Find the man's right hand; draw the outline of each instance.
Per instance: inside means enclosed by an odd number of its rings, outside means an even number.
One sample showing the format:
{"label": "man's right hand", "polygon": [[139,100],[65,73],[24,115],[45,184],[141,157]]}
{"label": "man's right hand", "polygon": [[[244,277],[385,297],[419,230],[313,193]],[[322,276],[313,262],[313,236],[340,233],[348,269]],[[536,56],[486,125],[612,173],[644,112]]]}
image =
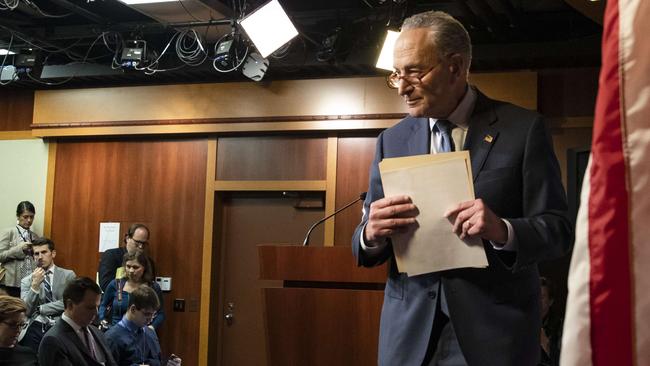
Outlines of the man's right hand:
{"label": "man's right hand", "polygon": [[45,274],[45,270],[41,267],[37,267],[34,271],[32,275],[32,283],[31,287],[34,291],[38,292],[40,290],[40,286],[44,279]]}
{"label": "man's right hand", "polygon": [[378,242],[398,232],[417,222],[415,218],[419,213],[416,206],[412,202],[411,198],[407,196],[392,196],[380,199],[371,203],[368,217],[368,221],[364,233],[364,239],[365,243],[370,245]]}

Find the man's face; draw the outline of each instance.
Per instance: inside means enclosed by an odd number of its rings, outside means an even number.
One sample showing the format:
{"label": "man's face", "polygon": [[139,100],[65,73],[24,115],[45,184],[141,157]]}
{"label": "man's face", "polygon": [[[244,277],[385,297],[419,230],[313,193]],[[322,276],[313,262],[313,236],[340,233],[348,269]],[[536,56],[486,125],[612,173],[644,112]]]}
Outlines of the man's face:
{"label": "man's face", "polygon": [[87,289],[81,302],[75,304],[70,301],[66,309],[66,313],[75,323],[81,327],[86,327],[92,322],[97,315],[97,311],[100,303],[100,294],[97,294]]}
{"label": "man's face", "polygon": [[149,325],[156,313],[156,310],[152,308],[144,309],[137,309],[135,305],[131,305],[129,309],[129,319],[133,322],[139,327],[143,327]]}
{"label": "man's face", "polygon": [[25,313],[17,313],[8,317],[0,323],[0,347],[14,347],[18,341],[18,337],[26,321]]}
{"label": "man's face", "polygon": [[56,255],[56,251],[51,251],[47,245],[42,245],[38,246],[33,246],[33,255],[34,259],[37,263],[37,266],[47,270],[53,263],[53,260]]}
{"label": "man's face", "polygon": [[126,246],[128,252],[131,253],[138,249],[143,249],[146,244],[147,244],[149,235],[147,230],[143,228],[139,228],[135,230],[135,231],[132,237],[127,237]]}
{"label": "man's face", "polygon": [[398,90],[399,95],[404,98],[411,116],[420,117],[446,118],[455,109],[464,93],[466,76],[463,65],[458,65],[459,56],[443,55],[446,57],[439,57],[437,50],[432,41],[434,32],[428,28],[416,28],[402,31],[395,45],[393,63],[394,69],[401,75],[420,75],[420,85],[413,85],[405,80],[401,80]]}

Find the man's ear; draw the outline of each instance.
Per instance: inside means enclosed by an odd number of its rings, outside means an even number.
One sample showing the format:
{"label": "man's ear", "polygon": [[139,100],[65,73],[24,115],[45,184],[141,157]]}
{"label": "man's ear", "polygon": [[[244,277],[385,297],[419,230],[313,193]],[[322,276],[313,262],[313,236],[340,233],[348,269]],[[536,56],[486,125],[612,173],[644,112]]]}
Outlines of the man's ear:
{"label": "man's ear", "polygon": [[51,253],[52,251],[52,258],[55,258],[56,256],[56,250],[52,250]]}
{"label": "man's ear", "polygon": [[450,71],[457,77],[462,77],[464,73],[465,69],[465,64],[464,60],[460,54],[456,53],[449,55],[449,57]]}

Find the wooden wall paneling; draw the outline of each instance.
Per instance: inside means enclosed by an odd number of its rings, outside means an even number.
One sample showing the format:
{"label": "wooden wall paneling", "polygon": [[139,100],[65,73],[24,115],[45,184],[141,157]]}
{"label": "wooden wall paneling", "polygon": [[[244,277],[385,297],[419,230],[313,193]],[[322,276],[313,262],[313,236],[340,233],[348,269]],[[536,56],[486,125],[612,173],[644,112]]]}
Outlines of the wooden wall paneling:
{"label": "wooden wall paneling", "polygon": [[[343,135],[339,137],[338,142],[337,176],[336,207],[340,207],[353,200],[368,189],[369,169],[374,156],[377,130],[371,135]],[[338,214],[336,218],[335,239],[334,241],[335,245],[350,245],[352,235],[361,218],[362,203],[359,203]]]}
{"label": "wooden wall paneling", "polygon": [[56,161],[57,141],[49,141],[48,146],[48,164],[47,169],[46,192],[44,212],[44,222],[43,235],[47,237],[51,237],[52,219],[54,192],[56,165]]}
{"label": "wooden wall paneling", "polygon": [[217,141],[215,137],[208,140],[206,165],[205,186],[205,200],[204,205],[205,209],[203,227],[203,238],[202,261],[201,284],[200,323],[199,334],[199,349],[198,360],[200,365],[208,365],[211,318],[211,308],[213,305],[212,289],[214,284],[212,267],[213,261],[214,212],[215,198],[214,184],[216,172]]}
{"label": "wooden wall paneling", "polygon": [[58,137],[138,135],[222,134],[239,133],[276,133],[299,132],[306,133],[327,131],[381,129],[387,128],[398,122],[400,118],[391,117],[392,115],[368,119],[353,115],[335,116],[340,118],[333,119],[329,117],[319,120],[309,116],[301,117],[300,120],[265,122],[224,122],[216,121],[210,122],[190,120],[180,120],[175,123],[147,123],[143,124],[139,121],[127,121],[94,123],[90,122],[86,123],[35,124],[32,133],[39,137]]}
{"label": "wooden wall paneling", "polygon": [[36,138],[32,133],[31,131],[9,131],[8,132],[0,131],[0,140],[15,140],[32,139]]}
{"label": "wooden wall paneling", "polygon": [[243,181],[235,180],[237,181],[214,181],[214,189],[218,191],[287,191],[325,191],[326,187],[326,180],[321,180],[314,181],[310,180],[292,180],[294,181],[278,180],[252,181],[250,180]]}
{"label": "wooden wall paneling", "polygon": [[0,131],[29,131],[33,119],[34,103],[34,90],[7,89],[3,88],[0,91]]}
{"label": "wooden wall paneling", "polygon": [[[223,118],[252,117],[342,115],[406,113],[406,106],[396,92],[386,87],[384,77],[364,77],[360,78],[345,78],[277,81],[263,84],[247,82],[126,87],[55,90],[40,90],[35,93],[34,123],[38,125],[66,123],[121,121],[131,121],[136,124],[140,121],[198,120],[218,116]],[[537,101],[536,72],[515,72],[472,74],[469,79],[489,96],[534,109]],[[120,108],[103,108],[107,104],[120,106]],[[347,122],[340,125],[344,129]]]}
{"label": "wooden wall paneling", "polygon": [[327,139],[322,137],[306,136],[290,136],[229,137],[219,137],[217,157],[217,180],[326,180],[326,172]]}
{"label": "wooden wall paneling", "polygon": [[[337,157],[338,139],[335,134],[330,134],[327,141],[327,166],[326,171],[327,177],[326,181],[325,208],[325,216],[332,214],[336,211],[336,188],[337,166]],[[334,244],[335,223],[336,217],[333,217],[324,223],[324,246],[333,246]]]}
{"label": "wooden wall paneling", "polygon": [[[173,352],[184,358],[184,364],[197,365],[199,339],[199,307],[201,296],[201,272],[206,176],[207,140],[183,140],[59,141],[57,148],[51,235],[57,244],[57,263],[64,267],[74,269],[77,274],[94,278],[98,263],[98,230],[100,221],[113,221],[122,223],[122,232],[132,222],[143,222],[151,228],[150,253],[156,263],[158,275],[172,277],[172,291],[165,294],[164,307],[168,316],[159,333],[164,354]],[[186,300],[186,313],[172,312],[173,298],[181,298]]]}
{"label": "wooden wall paneling", "polygon": [[594,112],[598,88],[599,68],[575,68],[563,70],[548,70],[539,73],[538,92],[539,105],[538,109],[546,118],[561,117],[592,116]]}

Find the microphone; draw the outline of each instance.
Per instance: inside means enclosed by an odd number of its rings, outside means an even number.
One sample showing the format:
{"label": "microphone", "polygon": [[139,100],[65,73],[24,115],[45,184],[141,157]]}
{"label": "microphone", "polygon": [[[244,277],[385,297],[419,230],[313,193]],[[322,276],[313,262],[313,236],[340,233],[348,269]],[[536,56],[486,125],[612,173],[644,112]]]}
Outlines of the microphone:
{"label": "microphone", "polygon": [[309,242],[309,237],[314,228],[328,219],[334,216],[340,212],[351,206],[359,201],[365,200],[367,193],[368,192],[364,192],[360,194],[358,198],[350,202],[341,208],[337,210],[333,213],[327,216],[313,224],[309,229],[304,239],[302,246],[308,246]]}

